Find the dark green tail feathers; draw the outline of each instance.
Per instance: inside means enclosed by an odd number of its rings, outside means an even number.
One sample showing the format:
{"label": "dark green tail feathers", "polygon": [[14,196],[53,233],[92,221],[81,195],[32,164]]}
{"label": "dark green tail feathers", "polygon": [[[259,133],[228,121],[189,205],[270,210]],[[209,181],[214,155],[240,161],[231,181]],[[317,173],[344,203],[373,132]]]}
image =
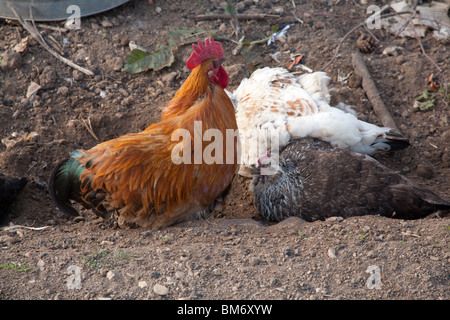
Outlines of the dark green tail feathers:
{"label": "dark green tail feathers", "polygon": [[[71,216],[78,216],[79,214],[77,210],[72,206],[71,199],[81,204],[87,209],[93,209],[95,213],[103,217],[106,211],[101,203],[104,199],[104,192],[90,190],[89,185],[88,186],[87,192],[82,193],[82,183],[80,179],[81,175],[86,168],[77,160],[84,154],[78,150],[72,153],[70,158],[59,163],[52,172],[48,185],[49,195],[57,207],[63,212]],[[89,178],[86,183],[90,184]]]}

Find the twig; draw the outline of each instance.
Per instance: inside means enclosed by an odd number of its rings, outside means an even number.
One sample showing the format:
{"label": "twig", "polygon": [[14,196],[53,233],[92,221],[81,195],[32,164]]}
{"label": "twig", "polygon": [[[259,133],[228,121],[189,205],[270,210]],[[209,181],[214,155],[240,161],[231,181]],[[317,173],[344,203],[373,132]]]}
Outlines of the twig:
{"label": "twig", "polygon": [[32,26],[27,22],[23,20],[11,4],[8,1],[8,6],[14,14],[20,23],[45,49],[54,56],[66,64],[90,76],[94,76],[94,72],[88,69],[79,66],[62,56],[56,52],[47,44],[38,31],[34,24],[34,20],[32,20],[33,26]]}
{"label": "twig", "polygon": [[[237,14],[237,18],[239,19],[248,20],[263,20],[269,18],[280,18],[280,16],[279,15],[269,14]],[[213,20],[220,19],[231,20],[232,18],[231,16],[224,14],[207,14],[203,15],[199,15],[192,18],[197,21],[200,20]]]}
{"label": "twig", "polygon": [[[352,33],[357,29],[362,26],[376,41],[380,40],[366,27],[366,23],[367,19],[363,20],[365,21],[359,23],[353,27],[350,31],[345,34],[343,38],[339,41],[338,48],[337,48],[335,53],[332,58],[325,66],[320,69],[324,70],[334,61],[338,54],[341,46],[345,39]],[[355,19],[350,17],[343,16],[335,14],[323,13],[317,13],[305,10],[301,10],[304,12],[308,13],[312,15],[317,15],[330,16],[339,18],[351,21],[355,21]],[[400,15],[404,14],[411,13],[410,11],[398,12],[381,15],[381,11],[382,12],[389,8],[389,6],[385,6],[380,12],[380,19],[382,18],[386,18],[395,15]]]}
{"label": "twig", "polygon": [[352,54],[352,59],[353,67],[355,71],[362,79],[362,85],[368,97],[377,116],[381,121],[383,125],[390,128],[397,133],[401,134],[385,105],[378,92],[375,84],[371,77],[363,58],[362,54],[357,50]]}
{"label": "twig", "polygon": [[296,0],[292,0],[292,4],[294,9],[292,12],[295,19],[302,24],[304,24],[304,21],[302,19],[298,18],[296,14],[295,13],[296,6],[295,1]]}
{"label": "twig", "polygon": [[48,35],[48,37],[54,44],[55,45],[51,45],[61,54],[64,54],[63,50],[59,43],[58,42],[52,35]]}
{"label": "twig", "polygon": [[88,117],[86,123],[85,119],[81,119],[81,121],[89,132],[97,141],[99,140],[97,136],[95,134],[92,128],[91,122],[90,121],[90,117]]}
{"label": "twig", "polygon": [[2,231],[13,231],[17,229],[23,228],[36,231],[40,231],[45,229],[50,228],[50,226],[38,227],[31,227],[20,225],[12,225],[14,226],[9,226],[1,228]]}
{"label": "twig", "polygon": [[401,232],[402,235],[407,236],[420,237],[420,235],[411,233],[409,232]]}
{"label": "twig", "polygon": [[61,27],[56,27],[44,24],[40,23],[42,24],[37,24],[37,26],[43,29],[48,29],[54,31],[56,31],[64,33],[68,31],[69,29]]}
{"label": "twig", "polygon": [[324,70],[334,61],[337,56],[339,51],[342,44],[349,35],[358,28],[365,24],[365,21],[360,23],[354,27],[348,32],[345,35],[339,42],[338,46],[334,55],[330,61],[324,66],[319,70]]}

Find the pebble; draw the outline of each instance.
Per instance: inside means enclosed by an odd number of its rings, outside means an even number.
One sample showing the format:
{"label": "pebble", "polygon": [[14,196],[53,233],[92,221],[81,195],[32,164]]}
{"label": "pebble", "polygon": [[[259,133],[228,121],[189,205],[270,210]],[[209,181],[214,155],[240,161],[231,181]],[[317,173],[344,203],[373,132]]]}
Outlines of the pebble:
{"label": "pebble", "polygon": [[129,41],[128,45],[130,49],[130,51],[135,50],[133,49],[138,49],[142,51],[146,52],[146,49],[141,46],[137,44],[135,43],[137,42],[130,40],[132,41]]}
{"label": "pebble", "polygon": [[106,278],[110,280],[111,280],[115,277],[115,273],[112,271],[108,271],[106,275]]}
{"label": "pebble", "polygon": [[106,63],[108,67],[109,68],[115,71],[121,71],[124,65],[124,62],[122,58],[120,57],[114,57],[109,59],[108,60],[107,58]]}
{"label": "pebble", "polygon": [[314,26],[318,29],[323,29],[325,25],[324,24],[324,23],[320,21],[316,21],[314,24]]}
{"label": "pebble", "polygon": [[344,218],[339,216],[334,216],[326,218],[326,221],[333,222],[340,222],[344,220]]}
{"label": "pebble", "polygon": [[327,255],[331,258],[333,259],[336,258],[336,253],[335,249],[331,248],[329,248],[327,252]]}
{"label": "pebble", "polygon": [[75,61],[79,61],[77,60],[83,61],[88,59],[88,55],[87,51],[83,48],[81,49],[76,53],[75,58],[74,56]]}
{"label": "pebble", "polygon": [[138,284],[139,288],[143,288],[147,287],[147,282],[145,281],[139,281]]}
{"label": "pebble", "polygon": [[162,81],[168,85],[172,83],[176,78],[178,75],[178,73],[174,71],[167,74],[162,77]]}
{"label": "pebble", "polygon": [[163,296],[168,295],[169,291],[169,289],[168,288],[164,286],[159,284],[155,284],[153,288],[153,291],[157,294]]}
{"label": "pebble", "polygon": [[397,46],[388,46],[383,50],[382,54],[389,56],[397,56],[399,55],[399,51],[404,48]]}
{"label": "pebble", "polygon": [[45,263],[44,261],[40,259],[37,263],[37,267],[42,271],[44,269]]}
{"label": "pebble", "polygon": [[256,266],[256,265],[260,264],[261,260],[257,257],[252,257],[249,262],[251,266]]}
{"label": "pebble", "polygon": [[66,96],[68,94],[69,90],[67,87],[63,86],[62,86],[58,88],[57,91],[57,96]]}
{"label": "pebble", "polygon": [[29,98],[34,95],[37,91],[41,89],[41,86],[38,84],[32,81],[31,82],[27,90],[26,97]]}
{"label": "pebble", "polygon": [[120,44],[123,46],[128,46],[130,41],[127,37],[123,37],[120,41]]}
{"label": "pebble", "polygon": [[424,164],[419,164],[416,169],[416,174],[421,177],[425,179],[430,179],[432,178],[434,174],[434,170],[433,166]]}
{"label": "pebble", "polygon": [[43,89],[51,89],[55,87],[57,83],[58,77],[55,68],[51,67],[52,66],[48,66],[43,69],[43,70],[39,77],[39,83]]}
{"label": "pebble", "polygon": [[106,19],[101,21],[101,25],[106,28],[113,27],[113,26],[112,22]]}
{"label": "pebble", "polygon": [[14,69],[19,68],[22,62],[22,58],[20,54],[13,50],[6,50],[2,57],[1,68],[6,69]]}

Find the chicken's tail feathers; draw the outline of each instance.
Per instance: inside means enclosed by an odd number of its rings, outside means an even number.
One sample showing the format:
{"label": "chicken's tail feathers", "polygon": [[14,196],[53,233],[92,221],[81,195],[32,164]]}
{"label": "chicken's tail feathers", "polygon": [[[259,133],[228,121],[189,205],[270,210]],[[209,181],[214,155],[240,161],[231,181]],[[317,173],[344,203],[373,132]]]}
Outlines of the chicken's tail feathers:
{"label": "chicken's tail feathers", "polygon": [[79,187],[82,183],[78,181],[82,172],[79,172],[77,177],[77,170],[80,171],[81,164],[75,159],[71,157],[60,162],[54,169],[51,174],[48,184],[48,189],[50,197],[57,207],[66,214],[72,216],[78,216],[79,214],[77,210],[73,208],[70,200],[74,198],[74,192],[77,186]]}
{"label": "chicken's tail feathers", "polygon": [[[98,215],[104,217],[107,210],[103,207],[102,203],[105,198],[105,193],[101,190],[91,190],[90,185],[92,177],[88,177],[81,181],[81,175],[86,169],[84,164],[77,160],[79,158],[84,154],[80,151],[74,151],[70,158],[63,161],[58,164],[53,171],[49,180],[48,187],[49,195],[57,207],[63,212],[71,216],[78,216],[79,214],[77,210],[72,206],[71,199],[81,204],[88,209],[92,209]],[[92,162],[88,160],[86,166],[90,166]]]}
{"label": "chicken's tail feathers", "polygon": [[396,151],[403,150],[410,146],[409,139],[400,134],[390,131],[389,131],[381,135],[377,138],[372,145],[375,149],[382,151]]}

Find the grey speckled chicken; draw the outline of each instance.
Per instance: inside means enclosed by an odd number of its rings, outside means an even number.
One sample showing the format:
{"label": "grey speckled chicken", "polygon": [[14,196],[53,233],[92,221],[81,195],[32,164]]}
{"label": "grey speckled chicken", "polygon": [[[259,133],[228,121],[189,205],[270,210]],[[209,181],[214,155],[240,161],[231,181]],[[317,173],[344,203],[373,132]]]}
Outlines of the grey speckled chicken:
{"label": "grey speckled chicken", "polygon": [[[378,215],[395,218],[408,219],[415,219],[422,218],[439,210],[450,210],[450,203],[425,188],[415,185],[402,176],[396,173],[369,156],[333,147],[328,143],[312,138],[304,138],[292,142],[280,153],[278,164],[274,165],[274,158],[269,156],[260,158],[259,166],[252,170],[253,177],[250,187],[254,194],[256,207],[265,218],[272,221],[279,221],[295,215],[307,221],[323,220],[332,216],[340,216],[346,218],[354,216],[371,215]],[[264,174],[264,170],[269,170],[268,165],[273,169],[274,174]]]}

